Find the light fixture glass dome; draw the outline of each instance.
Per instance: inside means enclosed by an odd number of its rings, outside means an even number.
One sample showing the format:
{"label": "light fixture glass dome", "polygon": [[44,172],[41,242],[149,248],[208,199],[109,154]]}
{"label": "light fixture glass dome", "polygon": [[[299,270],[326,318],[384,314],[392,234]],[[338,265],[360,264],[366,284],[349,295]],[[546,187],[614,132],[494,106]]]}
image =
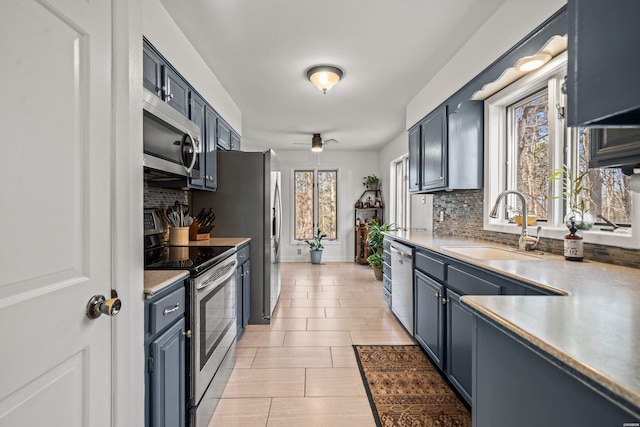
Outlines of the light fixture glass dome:
{"label": "light fixture glass dome", "polygon": [[520,59],[516,67],[519,71],[527,72],[535,70],[541,67],[547,63],[551,59],[551,55],[544,52],[542,52],[537,54]]}
{"label": "light fixture glass dome", "polygon": [[312,140],[312,146],[311,151],[316,152],[322,152],[323,150],[323,143],[320,134],[314,134]]}
{"label": "light fixture glass dome", "polygon": [[307,72],[307,78],[317,87],[326,94],[326,92],[338,83],[343,76],[343,71],[337,67],[326,65],[318,65],[310,68]]}

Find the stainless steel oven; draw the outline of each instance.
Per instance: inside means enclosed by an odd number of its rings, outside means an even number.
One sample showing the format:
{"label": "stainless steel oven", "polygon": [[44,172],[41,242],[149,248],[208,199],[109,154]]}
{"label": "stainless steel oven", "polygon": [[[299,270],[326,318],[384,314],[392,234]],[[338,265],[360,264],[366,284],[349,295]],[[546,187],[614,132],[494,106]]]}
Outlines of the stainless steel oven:
{"label": "stainless steel oven", "polygon": [[[192,338],[190,368],[190,404],[193,420],[209,420],[213,414],[209,402],[220,397],[215,394],[219,391],[213,390],[209,393],[208,388],[228,351],[234,342],[237,333],[236,314],[237,297],[236,292],[236,275],[237,257],[234,253],[213,267],[199,275],[191,277],[189,286],[190,300],[190,328],[192,332]],[[203,400],[209,401],[201,405]]]}

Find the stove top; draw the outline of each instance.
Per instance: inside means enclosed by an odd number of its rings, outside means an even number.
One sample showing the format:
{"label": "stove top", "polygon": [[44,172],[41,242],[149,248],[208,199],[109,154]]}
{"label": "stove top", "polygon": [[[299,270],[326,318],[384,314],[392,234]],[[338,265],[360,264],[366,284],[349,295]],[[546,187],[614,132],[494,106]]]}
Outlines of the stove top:
{"label": "stove top", "polygon": [[212,247],[196,246],[164,246],[151,249],[145,251],[144,270],[189,270],[191,275],[195,277],[217,264],[236,252],[235,246],[216,246]]}

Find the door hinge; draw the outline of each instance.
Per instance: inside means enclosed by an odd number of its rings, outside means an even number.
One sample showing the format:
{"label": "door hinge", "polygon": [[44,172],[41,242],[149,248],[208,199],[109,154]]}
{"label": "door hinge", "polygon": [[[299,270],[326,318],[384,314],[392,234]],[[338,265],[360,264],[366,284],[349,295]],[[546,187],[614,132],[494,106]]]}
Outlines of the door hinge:
{"label": "door hinge", "polygon": [[148,359],[148,371],[149,373],[153,373],[154,371],[154,361],[153,356],[149,356]]}

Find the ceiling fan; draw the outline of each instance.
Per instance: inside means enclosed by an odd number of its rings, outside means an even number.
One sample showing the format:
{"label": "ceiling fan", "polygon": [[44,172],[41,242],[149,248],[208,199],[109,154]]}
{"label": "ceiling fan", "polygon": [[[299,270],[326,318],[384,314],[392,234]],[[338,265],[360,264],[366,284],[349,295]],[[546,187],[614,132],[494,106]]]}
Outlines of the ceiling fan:
{"label": "ceiling fan", "polygon": [[[312,138],[311,145],[311,151],[316,152],[321,152],[323,149],[325,144],[340,143],[335,139],[331,139],[323,140],[320,133],[314,133]],[[309,142],[296,142],[293,144],[300,145],[307,145]]]}

